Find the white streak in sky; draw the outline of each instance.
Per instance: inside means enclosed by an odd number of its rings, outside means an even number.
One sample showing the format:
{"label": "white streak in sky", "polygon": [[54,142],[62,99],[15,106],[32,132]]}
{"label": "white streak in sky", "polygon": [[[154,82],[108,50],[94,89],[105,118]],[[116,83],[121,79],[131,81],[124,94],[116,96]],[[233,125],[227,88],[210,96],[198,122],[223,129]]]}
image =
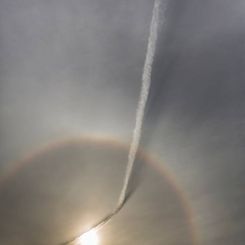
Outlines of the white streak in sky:
{"label": "white streak in sky", "polygon": [[151,82],[152,68],[155,54],[158,35],[160,9],[161,0],[155,0],[153,11],[149,37],[148,39],[148,43],[146,55],[143,72],[142,77],[142,84],[141,89],[140,96],[136,113],[136,120],[128,156],[128,161],[126,169],[125,176],[122,189],[119,197],[118,204],[119,207],[124,203],[127,195],[128,186],[129,184],[130,178],[132,174],[133,168],[141,137],[141,134],[144,117],[145,109],[148,98]]}
{"label": "white streak in sky", "polygon": [[[141,134],[144,117],[145,109],[148,98],[151,82],[152,68],[155,54],[158,35],[159,23],[159,17],[161,10],[160,6],[161,4],[161,0],[155,0],[153,11],[151,24],[145,61],[143,70],[142,79],[142,84],[137,108],[136,113],[136,117],[135,126],[133,131],[132,140],[130,145],[127,164],[122,189],[119,197],[118,202],[114,210],[110,213],[105,216],[90,228],[87,232],[91,230],[97,230],[110,221],[113,216],[119,212],[126,202],[129,183],[132,174],[136,156],[141,138]],[[62,244],[74,244],[81,235],[80,235]],[[164,22],[164,17],[165,7],[162,17]]]}

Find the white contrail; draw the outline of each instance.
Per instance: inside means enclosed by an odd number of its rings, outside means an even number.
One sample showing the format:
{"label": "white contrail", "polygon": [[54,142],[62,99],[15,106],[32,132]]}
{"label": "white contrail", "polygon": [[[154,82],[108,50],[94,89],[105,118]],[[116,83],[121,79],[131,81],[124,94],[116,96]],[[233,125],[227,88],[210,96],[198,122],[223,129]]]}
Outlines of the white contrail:
{"label": "white contrail", "polygon": [[[136,117],[135,126],[133,131],[132,140],[130,145],[127,164],[122,189],[119,196],[117,205],[113,211],[105,216],[90,228],[88,231],[93,230],[97,230],[110,221],[113,216],[119,212],[126,202],[127,198],[129,183],[132,174],[136,156],[141,138],[141,134],[144,117],[145,109],[148,98],[151,82],[152,68],[155,54],[158,35],[159,23],[159,17],[161,10],[160,5],[162,0],[155,0],[154,5],[150,30],[146,55],[143,71],[142,78],[142,82],[139,100],[136,112]],[[77,239],[86,232],[62,244],[72,244],[76,243]],[[164,18],[164,12],[162,17]],[[162,10],[165,11],[165,9]]]}
{"label": "white contrail", "polygon": [[125,201],[127,194],[128,187],[134,164],[140,141],[142,128],[144,117],[145,109],[148,98],[151,83],[151,79],[152,69],[155,53],[157,41],[158,34],[159,22],[160,6],[161,0],[155,0],[153,11],[152,19],[150,29],[150,34],[149,34],[147,50],[142,77],[142,83],[141,90],[136,113],[136,117],[135,126],[133,132],[132,140],[130,146],[128,157],[128,161],[124,180],[122,189],[119,198],[118,202],[118,206],[121,206]]}

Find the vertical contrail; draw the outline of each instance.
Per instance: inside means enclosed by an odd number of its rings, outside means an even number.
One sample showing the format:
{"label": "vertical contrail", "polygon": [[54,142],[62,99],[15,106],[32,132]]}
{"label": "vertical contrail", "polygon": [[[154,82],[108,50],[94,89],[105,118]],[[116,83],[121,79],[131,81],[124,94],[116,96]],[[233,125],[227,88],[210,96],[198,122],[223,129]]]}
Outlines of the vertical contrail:
{"label": "vertical contrail", "polygon": [[130,178],[132,174],[133,168],[141,137],[141,134],[144,117],[145,109],[148,98],[151,82],[152,69],[156,48],[158,34],[159,22],[160,8],[161,0],[155,0],[153,11],[149,37],[148,39],[148,43],[146,55],[143,72],[142,77],[142,82],[140,96],[138,103],[136,114],[136,118],[135,125],[133,132],[132,140],[130,145],[128,157],[128,161],[126,169],[125,176],[122,189],[119,198],[118,202],[118,206],[121,206],[125,201],[129,184]]}
{"label": "vertical contrail", "polygon": [[[155,54],[158,35],[159,24],[160,22],[159,20],[161,0],[155,0],[154,5],[149,35],[145,61],[142,76],[142,82],[139,100],[136,112],[136,117],[135,126],[133,131],[132,140],[130,145],[127,164],[122,189],[119,196],[117,205],[113,211],[105,216],[91,227],[87,232],[91,230],[97,230],[110,221],[113,216],[119,212],[124,205],[127,200],[128,194],[128,190],[130,179],[132,175],[134,165],[136,156],[141,138],[141,134],[145,111],[145,109],[148,98],[151,82],[152,68]],[[72,244],[76,243],[77,239],[82,236],[85,232],[80,235],[62,244]],[[162,17],[164,21],[164,12]],[[162,10],[165,11],[165,9]]]}

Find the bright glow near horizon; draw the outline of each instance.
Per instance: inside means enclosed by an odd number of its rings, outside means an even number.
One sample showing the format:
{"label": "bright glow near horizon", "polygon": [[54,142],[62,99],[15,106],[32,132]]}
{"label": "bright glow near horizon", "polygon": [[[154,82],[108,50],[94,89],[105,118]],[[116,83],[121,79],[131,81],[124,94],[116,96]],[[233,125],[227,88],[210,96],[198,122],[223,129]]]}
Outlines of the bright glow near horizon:
{"label": "bright glow near horizon", "polygon": [[82,235],[78,238],[78,245],[99,245],[99,239],[97,234],[95,230],[91,230]]}

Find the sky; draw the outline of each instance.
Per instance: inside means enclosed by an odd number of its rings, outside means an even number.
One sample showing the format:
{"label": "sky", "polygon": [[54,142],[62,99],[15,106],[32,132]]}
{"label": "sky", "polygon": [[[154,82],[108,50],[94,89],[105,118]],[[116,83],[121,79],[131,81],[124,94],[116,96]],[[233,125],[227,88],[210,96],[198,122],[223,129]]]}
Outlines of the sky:
{"label": "sky", "polygon": [[[58,243],[60,238],[65,239],[82,229],[113,205],[120,187],[119,179],[123,177],[123,165],[127,163],[117,155],[127,156],[125,148],[119,145],[130,143],[139,92],[153,5],[153,1],[139,0],[73,0],[69,1],[59,0],[11,0],[1,0],[0,5],[0,211],[0,243],[10,245]],[[245,4],[243,0],[189,0],[185,1],[165,0],[166,15],[162,17],[152,77],[152,83],[145,116],[141,146],[146,155],[156,158],[158,167],[145,167],[152,164],[144,164],[139,183],[123,212],[101,232],[103,244],[197,244],[203,245],[220,244],[244,244],[245,220],[244,172],[245,120],[244,106],[245,50],[244,42]],[[90,146],[89,154],[84,150],[69,159],[70,152],[78,148],[85,149]],[[94,206],[99,204],[93,197],[102,193],[113,193],[99,198],[101,208]],[[72,139],[80,137],[86,139],[72,144]],[[108,143],[107,139],[113,139],[116,143]],[[64,210],[74,210],[70,215]],[[17,167],[26,161],[23,167]]]}

